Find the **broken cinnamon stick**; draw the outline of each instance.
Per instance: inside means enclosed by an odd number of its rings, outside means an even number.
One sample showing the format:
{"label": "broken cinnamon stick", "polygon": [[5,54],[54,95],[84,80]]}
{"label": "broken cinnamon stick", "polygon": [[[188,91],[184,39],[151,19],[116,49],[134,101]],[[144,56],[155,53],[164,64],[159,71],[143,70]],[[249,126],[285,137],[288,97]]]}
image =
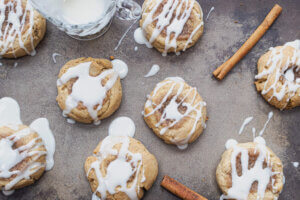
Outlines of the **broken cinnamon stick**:
{"label": "broken cinnamon stick", "polygon": [[213,72],[213,74],[218,80],[222,80],[231,69],[249,52],[255,45],[265,33],[273,23],[280,14],[282,10],[282,7],[277,4],[276,4],[268,14],[264,20],[255,31],[249,38],[233,56],[220,66]]}
{"label": "broken cinnamon stick", "polygon": [[162,179],[161,186],[163,187],[169,191],[174,194],[178,197],[185,200],[207,200],[207,199],[194,191],[188,188],[184,185],[173,179],[168,176],[164,176],[163,181]]}

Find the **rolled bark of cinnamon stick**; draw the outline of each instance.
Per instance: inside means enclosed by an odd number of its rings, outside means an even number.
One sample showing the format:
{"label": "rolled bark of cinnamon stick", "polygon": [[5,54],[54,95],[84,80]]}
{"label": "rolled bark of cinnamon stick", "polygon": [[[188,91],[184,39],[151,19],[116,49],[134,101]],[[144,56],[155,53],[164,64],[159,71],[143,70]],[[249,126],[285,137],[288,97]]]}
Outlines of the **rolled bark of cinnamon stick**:
{"label": "rolled bark of cinnamon stick", "polygon": [[204,197],[192,190],[188,188],[184,185],[173,179],[168,176],[164,176],[163,181],[162,179],[161,186],[163,187],[169,191],[174,194],[178,197],[185,200],[206,200],[208,199]]}
{"label": "rolled bark of cinnamon stick", "polygon": [[277,3],[268,14],[264,20],[250,37],[232,57],[220,66],[213,72],[213,74],[217,79],[222,80],[231,69],[249,52],[255,45],[265,33],[281,13],[282,9]]}

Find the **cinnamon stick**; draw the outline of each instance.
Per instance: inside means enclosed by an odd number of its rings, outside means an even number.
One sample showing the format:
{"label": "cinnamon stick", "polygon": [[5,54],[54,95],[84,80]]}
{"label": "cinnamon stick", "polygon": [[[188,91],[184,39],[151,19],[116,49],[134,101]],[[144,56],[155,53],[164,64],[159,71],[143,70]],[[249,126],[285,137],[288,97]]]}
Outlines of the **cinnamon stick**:
{"label": "cinnamon stick", "polygon": [[194,191],[188,188],[184,185],[173,179],[168,176],[164,176],[163,181],[162,179],[161,186],[163,187],[169,191],[174,194],[178,197],[185,200],[207,200],[207,199]]}
{"label": "cinnamon stick", "polygon": [[268,14],[264,20],[255,31],[249,38],[233,56],[220,66],[213,72],[213,74],[217,79],[222,80],[231,69],[249,52],[255,45],[265,33],[273,23],[280,14],[282,10],[282,6],[281,8],[277,3]]}

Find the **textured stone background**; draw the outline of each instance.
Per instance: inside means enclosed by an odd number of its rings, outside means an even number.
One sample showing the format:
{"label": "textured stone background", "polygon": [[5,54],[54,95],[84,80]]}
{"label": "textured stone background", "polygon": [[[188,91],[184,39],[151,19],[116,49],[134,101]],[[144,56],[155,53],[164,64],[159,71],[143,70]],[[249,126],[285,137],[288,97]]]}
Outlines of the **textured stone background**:
{"label": "textured stone background", "polygon": [[[0,97],[9,96],[15,98],[20,104],[23,123],[28,124],[39,116],[48,118],[56,140],[55,167],[50,171],[45,173],[36,184],[17,191],[10,197],[5,197],[0,193],[0,199],[24,200],[39,199],[63,199],[67,200],[91,199],[91,191],[83,169],[83,165],[87,156],[91,154],[97,143],[107,135],[109,123],[118,116],[130,116],[136,124],[136,138],[143,142],[150,152],[156,155],[159,163],[159,175],[151,190],[146,192],[145,200],[178,199],[159,186],[163,175],[167,174],[210,199],[218,199],[220,195],[215,179],[215,169],[225,148],[224,145],[227,139],[234,138],[241,142],[252,141],[251,127],[261,129],[267,118],[268,112],[273,111],[274,115],[268,126],[264,135],[268,145],[283,160],[286,183],[279,199],[286,200],[291,200],[299,198],[300,170],[293,167],[290,161],[300,161],[300,130],[300,115],[299,108],[288,111],[281,112],[268,105],[256,91],[253,84],[257,60],[269,47],[281,45],[300,37],[299,21],[300,11],[300,5],[298,0],[281,1],[261,0],[244,1],[236,0],[200,0],[205,18],[211,7],[215,7],[209,18],[205,23],[204,34],[195,46],[179,56],[171,55],[163,57],[155,50],[134,43],[133,32],[137,25],[129,32],[118,50],[114,52],[114,47],[131,22],[125,22],[115,19],[109,31],[102,37],[93,41],[83,42],[72,39],[48,23],[46,36],[37,49],[37,55],[33,57],[29,56],[15,60],[2,60],[3,66],[0,67]],[[78,124],[72,125],[67,123],[55,101],[57,93],[56,88],[57,75],[62,65],[69,60],[84,56],[107,58],[112,55],[123,60],[129,65],[129,75],[122,81],[124,92],[121,107],[114,115],[103,121],[100,126]],[[175,147],[165,144],[153,134],[144,122],[141,113],[147,95],[153,88],[155,84],[169,76],[181,76],[191,85],[197,87],[199,92],[207,103],[209,119],[203,135],[185,151],[180,151]],[[212,77],[213,70],[221,64],[235,52],[254,30],[276,2],[283,6],[283,12],[272,27],[253,49],[221,83]],[[249,116],[255,117],[242,136],[238,136],[238,131],[244,119]],[[156,76],[148,78],[143,77],[154,63],[160,65],[161,69]],[[52,57],[53,52],[61,53],[64,57],[57,57],[58,64],[53,64]],[[18,62],[18,67],[13,67],[14,61]],[[133,51],[135,46],[139,48],[138,52]]]}

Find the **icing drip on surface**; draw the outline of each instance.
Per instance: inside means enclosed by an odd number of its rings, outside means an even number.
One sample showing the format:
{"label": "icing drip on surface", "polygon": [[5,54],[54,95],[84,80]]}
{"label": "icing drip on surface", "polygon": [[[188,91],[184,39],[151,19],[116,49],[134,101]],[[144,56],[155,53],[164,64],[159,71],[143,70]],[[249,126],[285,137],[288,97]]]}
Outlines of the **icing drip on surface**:
{"label": "icing drip on surface", "polygon": [[70,118],[67,118],[67,122],[70,124],[75,124],[76,122],[76,121]]}
{"label": "icing drip on surface", "polygon": [[299,164],[299,162],[292,162],[293,166],[296,168],[298,168]]}
{"label": "icing drip on surface", "polygon": [[118,73],[121,79],[125,78],[127,76],[128,72],[128,68],[127,64],[123,61],[119,59],[115,59],[111,61],[112,65],[113,65],[113,69]]}
{"label": "icing drip on surface", "polygon": [[138,47],[136,45],[134,48],[134,51],[138,51]]}
{"label": "icing drip on surface", "polygon": [[56,57],[59,56],[63,56],[61,54],[57,53],[53,53],[52,56],[53,61],[56,65],[57,62]]}
{"label": "icing drip on surface", "polygon": [[[196,88],[190,88],[186,95],[178,103],[176,99],[180,96],[183,91],[185,82],[182,78],[178,77],[170,77],[165,79],[166,81],[157,84],[153,92],[152,96],[149,96],[147,102],[146,100],[145,108],[149,107],[153,107],[153,110],[147,114],[144,114],[145,117],[152,115],[157,111],[163,107],[165,103],[169,100],[169,104],[165,107],[163,112],[159,121],[155,126],[158,127],[163,126],[160,132],[161,135],[165,134],[168,130],[185,118],[190,118],[194,119],[194,124],[193,122],[192,128],[187,137],[183,140],[178,141],[174,138],[173,141],[180,149],[184,149],[189,145],[187,145],[190,138],[196,129],[197,124],[201,118],[202,127],[204,128],[206,127],[205,120],[202,116],[203,109],[206,105],[206,103],[202,101],[196,102],[196,98],[197,92]],[[170,88],[166,95],[162,98],[161,102],[157,105],[151,101],[152,97],[155,97],[158,90],[167,84],[171,84]],[[192,95],[192,102],[185,102],[185,99],[190,95]],[[182,114],[179,110],[180,105],[186,107],[185,111]],[[173,121],[168,125],[163,125],[167,120]],[[173,89],[176,93],[174,96],[171,96]],[[179,86],[177,90],[175,90],[175,86]],[[196,113],[194,117],[192,113]]]}
{"label": "icing drip on surface", "polygon": [[[177,47],[177,42],[176,44],[177,39],[180,35],[182,33],[183,29],[191,14],[194,4],[197,3],[195,0],[168,0],[165,4],[163,0],[156,0],[156,2],[152,9],[147,13],[143,13],[147,15],[143,24],[142,25],[141,29],[137,29],[135,35],[136,39],[136,34],[141,38],[140,43],[136,40],[139,44],[143,44],[143,43],[148,44],[144,41],[146,38],[141,34],[145,35],[142,30],[145,30],[147,26],[151,24],[155,21],[157,22],[148,42],[150,44],[146,46],[151,48],[151,45],[157,38],[163,30],[166,30],[165,47],[163,55],[166,55],[169,49],[172,48],[176,51]],[[200,27],[203,26],[203,22],[197,26],[193,31],[185,45],[184,51],[190,42],[193,36]],[[153,1],[149,1],[145,6],[145,10],[147,10],[149,5],[150,7],[152,2]],[[160,7],[163,3],[163,7],[160,13],[156,16],[157,12],[160,11]],[[199,14],[199,18],[202,18],[202,10],[200,16]]]}
{"label": "icing drip on surface", "polygon": [[[287,95],[286,103],[285,107],[286,107],[291,98],[295,95],[297,91],[300,87],[300,78],[295,79],[295,72],[298,72],[300,69],[300,39],[295,41],[286,43],[281,49],[277,49],[272,47],[270,48],[271,54],[267,62],[268,68],[263,70],[263,71],[254,77],[257,79],[261,79],[265,77],[266,79],[263,89],[261,92],[264,95],[271,91],[274,93],[267,101],[271,101],[273,97],[280,101]],[[284,58],[283,51],[287,47],[294,47],[293,56],[288,58],[285,64],[281,70],[279,66],[281,66]],[[281,88],[278,87],[279,84],[281,84]],[[283,79],[284,80],[282,84],[280,83]],[[292,64],[294,66],[289,66]]]}
{"label": "icing drip on surface", "polygon": [[150,71],[143,77],[150,77],[155,75],[160,69],[159,65],[155,64],[151,67]]}
{"label": "icing drip on surface", "polygon": [[269,112],[268,117],[268,119],[264,125],[263,129],[259,132],[259,136],[262,136],[265,130],[267,125],[273,116],[273,112]]}
{"label": "icing drip on surface", "polygon": [[211,12],[216,8],[212,7],[211,8],[207,15],[206,19],[207,21],[209,17],[211,13]]}
{"label": "icing drip on surface", "polygon": [[109,128],[109,136],[126,136],[133,137],[135,132],[135,125],[132,119],[128,117],[119,117],[115,119],[114,119],[110,125]]}
{"label": "icing drip on surface", "polygon": [[[107,193],[114,194],[118,191],[124,192],[130,199],[138,200],[136,188],[139,188],[138,177],[141,172],[142,162],[142,155],[139,153],[133,153],[128,150],[130,142],[129,137],[123,136],[107,136],[102,142],[100,150],[94,155],[98,159],[92,163],[90,168],[87,174],[88,175],[92,169],[94,170],[99,184],[96,190],[93,195],[92,199],[99,199],[96,194],[97,192],[101,194],[101,199],[106,199]],[[106,174],[105,177],[99,167],[103,168],[103,161],[110,155],[116,156],[116,159],[109,163],[106,170]],[[122,144],[119,151],[113,147],[118,144]],[[126,184],[130,181],[132,184]],[[130,180],[132,176],[134,180]]]}
{"label": "icing drip on surface", "polygon": [[[22,0],[18,0],[8,1],[1,0],[0,3],[0,55],[4,55],[7,51],[11,50],[14,51],[14,41],[17,41],[19,46],[28,54],[34,56],[35,53],[32,34],[34,22],[34,11],[28,0],[25,6],[26,7],[22,6]],[[26,39],[30,39],[31,43],[31,47],[32,51],[26,48],[24,42]]]}
{"label": "icing drip on surface", "polygon": [[139,44],[143,44],[147,46],[148,48],[152,48],[153,47],[149,41],[147,39],[144,34],[143,29],[139,27],[139,28],[136,29],[134,33],[134,38],[135,42],[137,42]]}
{"label": "icing drip on surface", "polygon": [[[269,154],[265,145],[265,140],[261,137],[256,137],[253,141],[257,144],[255,151],[259,153],[254,165],[250,168],[248,167],[250,159],[248,149],[238,145],[237,141],[231,139],[227,141],[226,146],[227,149],[232,149],[231,158],[231,165],[232,173],[231,171],[232,187],[228,190],[227,195],[223,194],[220,198],[220,200],[227,199],[248,199],[248,196],[253,183],[257,181],[258,184],[257,189],[257,199],[264,199],[264,194],[271,179],[272,181],[272,189],[274,189],[275,180],[272,176],[279,173],[283,176],[282,172],[272,172],[272,167],[273,163],[271,163]],[[241,176],[237,171],[237,158],[240,154],[241,169]],[[268,166],[263,166],[266,164]]]}
{"label": "icing drip on surface", "polygon": [[[22,179],[27,179],[33,174],[44,166],[46,170],[50,170],[54,164],[53,156],[55,151],[55,141],[52,133],[49,127],[48,120],[44,118],[40,118],[31,123],[30,128],[26,128],[19,130],[19,125],[22,125],[22,122],[20,118],[20,109],[18,104],[13,98],[5,97],[0,100],[0,127],[5,126],[18,132],[7,137],[0,139],[0,178],[9,178],[15,176],[4,188],[3,193],[8,196],[13,191],[9,191]],[[40,136],[33,139],[24,145],[17,148],[14,147],[15,143],[21,139],[27,136],[35,132]],[[32,157],[28,167],[22,171],[16,170],[10,170],[15,166],[22,161],[28,157]],[[42,156],[46,154],[46,165],[36,161]],[[42,151],[36,150],[41,147],[44,145],[47,151]],[[41,139],[41,142],[37,141]]]}
{"label": "icing drip on surface", "polygon": [[[86,63],[81,63],[74,67],[69,68],[57,81],[57,86],[59,87],[66,83],[73,78],[77,78],[76,82],[72,85],[72,91],[67,98],[65,103],[66,107],[64,111],[63,110],[63,115],[66,115],[71,112],[71,110],[77,106],[80,101],[87,109],[91,117],[94,121],[94,123],[98,124],[100,120],[98,118],[98,111],[101,110],[103,102],[106,96],[106,94],[113,86],[118,77],[119,77],[117,73],[114,69],[105,70],[102,73],[95,77],[89,75],[90,68],[91,62],[84,62]],[[109,77],[109,80],[103,86],[101,81]],[[98,106],[95,108],[96,104]]]}
{"label": "icing drip on surface", "polygon": [[242,133],[246,125],[250,123],[253,119],[252,115],[251,117],[246,118],[243,123],[239,131],[239,135]]}
{"label": "icing drip on surface", "polygon": [[139,19],[136,19],[125,32],[122,36],[118,42],[117,46],[113,49],[116,51],[118,49],[121,44],[123,40],[126,36],[129,31],[130,31],[133,26],[138,20]]}

